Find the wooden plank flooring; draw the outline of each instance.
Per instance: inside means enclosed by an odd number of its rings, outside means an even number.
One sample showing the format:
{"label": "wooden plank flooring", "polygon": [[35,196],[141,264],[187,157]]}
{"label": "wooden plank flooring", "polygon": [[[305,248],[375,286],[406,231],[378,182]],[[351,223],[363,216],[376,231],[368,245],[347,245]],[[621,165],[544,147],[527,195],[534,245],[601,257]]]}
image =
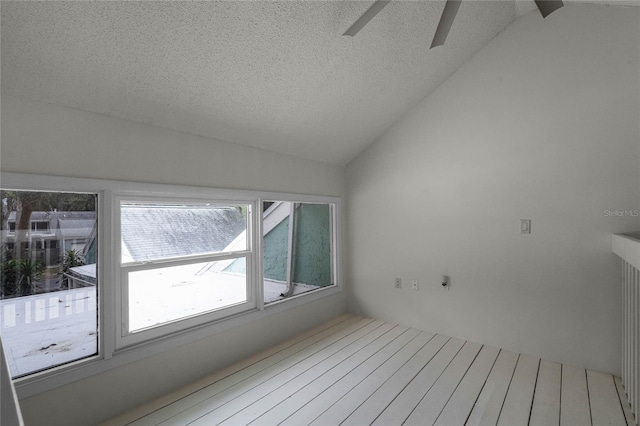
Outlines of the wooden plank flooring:
{"label": "wooden plank flooring", "polygon": [[634,425],[634,420],[619,378],[518,354],[492,347],[352,315],[344,315],[205,378],[192,385],[110,420],[104,425],[280,425],[433,425]]}

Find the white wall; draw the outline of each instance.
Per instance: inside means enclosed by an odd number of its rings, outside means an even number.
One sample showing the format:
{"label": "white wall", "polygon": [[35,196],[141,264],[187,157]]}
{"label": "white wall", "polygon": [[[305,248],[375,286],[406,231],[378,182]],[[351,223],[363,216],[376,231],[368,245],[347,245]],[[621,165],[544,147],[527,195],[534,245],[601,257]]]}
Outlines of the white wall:
{"label": "white wall", "polygon": [[342,168],[321,163],[282,155],[259,149],[169,130],[51,104],[31,101],[13,97],[2,96],[2,137],[0,166],[3,171],[172,184],[179,184],[220,188],[265,190],[320,195],[341,196],[343,191],[344,173]]}
{"label": "white wall", "polygon": [[[4,96],[2,100],[2,143],[0,153],[2,171],[227,188],[249,189],[336,196],[343,196],[344,170],[338,167],[276,154],[253,148],[218,141],[54,105]],[[26,425],[82,425],[95,424],[201,377],[223,366],[230,364],[288,337],[345,312],[347,295],[343,292],[268,317],[257,323],[248,323],[203,339],[22,400],[21,404]]]}
{"label": "white wall", "polygon": [[[611,252],[611,233],[640,229],[639,217],[607,217],[605,210],[634,210],[640,208],[640,67],[639,62],[640,8],[569,4],[543,20],[536,11],[515,21],[394,127],[347,166],[349,308],[355,312],[537,356],[616,374],[620,372],[621,296],[619,262]],[[520,218],[532,219],[532,235],[519,235]],[[451,276],[451,291],[439,289],[442,274]],[[395,275],[404,278],[403,290],[392,288]],[[421,280],[419,293],[408,289],[413,278]]]}

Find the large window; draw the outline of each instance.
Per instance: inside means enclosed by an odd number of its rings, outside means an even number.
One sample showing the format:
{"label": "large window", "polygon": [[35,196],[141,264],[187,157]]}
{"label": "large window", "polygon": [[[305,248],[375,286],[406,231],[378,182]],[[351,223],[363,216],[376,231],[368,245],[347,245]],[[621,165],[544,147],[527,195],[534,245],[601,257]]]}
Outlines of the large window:
{"label": "large window", "polygon": [[243,311],[254,306],[250,282],[252,255],[250,236],[252,203],[228,203],[210,200],[184,201],[169,198],[157,199],[119,197],[120,227],[120,253],[123,327],[121,345],[126,345]]}
{"label": "large window", "polygon": [[[97,235],[94,231],[97,223],[97,194],[2,190],[0,196],[2,203],[2,230],[0,294],[0,329],[12,378],[20,377],[98,354],[97,276],[96,271],[97,263],[95,254],[98,246]],[[67,251],[59,250],[64,234],[82,236],[85,243]]]}
{"label": "large window", "polygon": [[0,331],[11,372],[20,391],[29,396],[200,339],[248,322],[259,321],[269,315],[339,292],[338,239],[339,198],[329,197],[100,180],[2,173],[1,215]]}

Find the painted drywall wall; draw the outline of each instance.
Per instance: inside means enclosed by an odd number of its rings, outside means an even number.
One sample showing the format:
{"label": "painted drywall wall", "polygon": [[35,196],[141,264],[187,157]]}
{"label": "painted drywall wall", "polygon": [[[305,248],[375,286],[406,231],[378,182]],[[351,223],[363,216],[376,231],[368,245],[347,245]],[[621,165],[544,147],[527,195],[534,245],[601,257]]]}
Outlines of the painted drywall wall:
{"label": "painted drywall wall", "polygon": [[[640,67],[639,62],[640,8],[569,4],[543,20],[537,12],[519,18],[383,136],[347,166],[347,196],[349,309],[355,312],[570,364],[618,374],[620,370],[621,315],[620,262],[611,252],[611,233],[640,229],[639,218],[634,216],[640,201]],[[521,236],[519,219],[532,219],[532,234]],[[450,291],[441,290],[441,275],[450,275]],[[403,289],[394,289],[394,277],[403,277]],[[411,279],[419,279],[420,291],[411,291]]]}
{"label": "painted drywall wall", "polygon": [[55,105],[13,97],[2,96],[2,138],[0,166],[2,171],[78,177],[203,186],[221,188],[262,190],[320,195],[340,196],[343,190],[344,176],[343,168],[322,163],[290,157],[263,150],[173,131]]}
{"label": "painted drywall wall", "polygon": [[[344,172],[342,168],[168,130],[40,102],[4,96],[2,100],[2,143],[0,147],[1,171],[228,188],[250,189],[337,196],[343,196]],[[22,400],[21,404],[26,424],[39,425],[82,425],[95,424],[192,381],[206,374],[346,311],[346,296],[344,292],[311,302],[299,307],[272,315],[255,323],[249,323],[203,339]]]}

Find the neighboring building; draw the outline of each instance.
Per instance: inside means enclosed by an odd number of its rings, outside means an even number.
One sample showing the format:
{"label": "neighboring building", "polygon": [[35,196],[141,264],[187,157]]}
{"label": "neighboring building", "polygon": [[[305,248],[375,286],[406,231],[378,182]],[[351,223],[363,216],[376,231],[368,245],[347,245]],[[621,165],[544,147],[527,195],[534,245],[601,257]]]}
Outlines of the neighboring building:
{"label": "neighboring building", "polygon": [[[65,251],[72,249],[82,252],[88,242],[96,223],[96,212],[76,211],[64,212],[55,211],[49,212],[35,211],[31,213],[29,230],[27,234],[27,245],[31,258],[42,262],[47,265],[56,265],[60,262]],[[15,242],[16,218],[16,211],[9,213],[7,224],[7,232],[3,234],[3,243],[9,250],[13,250]]]}
{"label": "neighboring building", "polygon": [[96,222],[95,217],[95,213],[92,213],[93,218],[89,219],[80,219],[74,218],[72,219],[62,218],[58,220],[58,226],[56,231],[56,235],[58,239],[62,244],[61,248],[63,253],[69,250],[83,251],[92,233]]}

